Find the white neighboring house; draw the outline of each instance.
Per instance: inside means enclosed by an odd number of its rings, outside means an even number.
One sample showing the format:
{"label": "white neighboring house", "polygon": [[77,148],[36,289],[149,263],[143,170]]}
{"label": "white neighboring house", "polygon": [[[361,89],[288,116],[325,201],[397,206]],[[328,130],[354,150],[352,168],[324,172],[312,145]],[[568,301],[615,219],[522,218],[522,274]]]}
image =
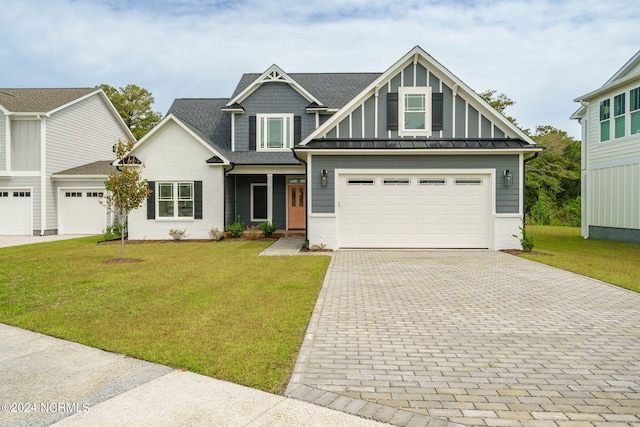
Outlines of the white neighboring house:
{"label": "white neighboring house", "polygon": [[97,200],[104,194],[104,181],[111,167],[114,143],[135,139],[102,90],[97,88],[32,88],[0,89],[0,235],[95,234],[100,234],[108,224],[109,218],[107,211]]}
{"label": "white neighboring house", "polygon": [[575,99],[581,106],[570,118],[580,120],[582,127],[582,235],[587,238],[632,242],[640,244],[640,50],[601,87]]}

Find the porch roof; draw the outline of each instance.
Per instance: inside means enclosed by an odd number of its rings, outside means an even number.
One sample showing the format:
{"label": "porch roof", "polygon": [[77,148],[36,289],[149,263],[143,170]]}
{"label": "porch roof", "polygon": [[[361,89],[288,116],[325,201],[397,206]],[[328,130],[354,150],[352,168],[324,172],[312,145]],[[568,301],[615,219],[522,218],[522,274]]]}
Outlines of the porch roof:
{"label": "porch roof", "polygon": [[507,149],[533,151],[542,151],[544,148],[534,144],[530,144],[520,139],[508,138],[482,138],[472,139],[460,138],[438,139],[399,138],[395,139],[332,139],[324,138],[322,139],[315,139],[303,146],[298,145],[294,148],[298,150],[348,149],[362,150],[429,149],[449,149],[453,150],[470,149],[475,149],[482,150],[493,149],[502,150]]}

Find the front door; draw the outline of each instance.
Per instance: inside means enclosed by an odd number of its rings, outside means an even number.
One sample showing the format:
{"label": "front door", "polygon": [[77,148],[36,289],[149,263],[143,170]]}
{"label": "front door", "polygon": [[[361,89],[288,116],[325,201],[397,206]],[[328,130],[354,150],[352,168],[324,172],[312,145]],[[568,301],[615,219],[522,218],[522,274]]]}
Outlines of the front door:
{"label": "front door", "polygon": [[305,184],[290,184],[288,188],[288,229],[305,229],[306,225],[306,199]]}

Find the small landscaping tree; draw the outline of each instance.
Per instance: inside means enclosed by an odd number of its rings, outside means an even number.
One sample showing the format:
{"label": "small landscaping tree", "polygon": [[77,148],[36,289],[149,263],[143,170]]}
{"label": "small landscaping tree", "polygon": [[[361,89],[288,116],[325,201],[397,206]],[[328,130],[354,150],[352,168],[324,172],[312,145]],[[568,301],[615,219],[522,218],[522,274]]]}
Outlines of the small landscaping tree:
{"label": "small landscaping tree", "polygon": [[151,193],[146,179],[142,179],[139,169],[143,166],[139,164],[135,164],[134,159],[128,155],[133,147],[133,142],[124,143],[119,140],[116,146],[117,170],[111,172],[105,182],[105,186],[107,193],[103,203],[118,215],[118,220],[121,227],[121,244],[120,259],[124,259],[124,226],[126,223],[129,212],[141,206],[141,205]]}

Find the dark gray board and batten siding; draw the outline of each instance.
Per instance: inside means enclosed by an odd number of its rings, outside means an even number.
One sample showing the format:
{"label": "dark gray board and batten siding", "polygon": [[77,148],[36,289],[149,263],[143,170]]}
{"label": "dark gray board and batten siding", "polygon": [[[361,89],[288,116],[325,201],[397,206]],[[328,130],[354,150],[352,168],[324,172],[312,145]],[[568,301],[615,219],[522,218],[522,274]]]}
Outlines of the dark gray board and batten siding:
{"label": "dark gray board and batten siding", "polygon": [[[251,184],[254,183],[266,184],[266,175],[232,175],[227,177],[227,188],[228,190],[225,202],[225,211],[226,215],[225,224],[229,224],[235,222],[238,218],[248,226],[258,225],[263,221],[251,222]],[[272,222],[279,228],[286,228],[287,208],[287,188],[285,175],[273,175],[273,217]]]}
{"label": "dark gray board and batten siding", "polygon": [[[458,93],[454,97],[453,90],[420,64],[416,64],[415,79],[415,87],[424,87],[428,85],[432,88],[433,94],[442,94],[442,129],[433,133],[432,138],[436,139],[461,138],[505,138],[505,132],[481,113],[466,100],[462,94]],[[348,116],[341,121],[326,133],[325,138],[373,138],[375,127],[375,111],[376,97],[372,94]],[[378,118],[377,127],[377,138],[399,138],[397,130],[388,130],[388,93],[397,93],[402,82],[404,87],[414,86],[414,66],[412,64],[404,68],[403,72],[396,75],[385,85],[381,86],[378,92],[377,103]]]}
{"label": "dark gray board and batten siding", "polygon": [[[388,170],[417,169],[424,170],[424,174],[437,173],[438,169],[496,169],[496,213],[518,213],[520,209],[519,192],[519,155],[511,155],[401,155],[393,156],[375,155],[353,156],[325,155],[314,155],[312,162],[311,180],[313,198],[312,203],[312,213],[334,213],[335,201],[335,169],[350,169],[357,173],[357,169],[373,169]],[[513,175],[513,185],[505,188],[502,176],[504,170],[510,170]],[[325,188],[321,186],[320,173],[323,169],[328,171],[328,184]]]}

